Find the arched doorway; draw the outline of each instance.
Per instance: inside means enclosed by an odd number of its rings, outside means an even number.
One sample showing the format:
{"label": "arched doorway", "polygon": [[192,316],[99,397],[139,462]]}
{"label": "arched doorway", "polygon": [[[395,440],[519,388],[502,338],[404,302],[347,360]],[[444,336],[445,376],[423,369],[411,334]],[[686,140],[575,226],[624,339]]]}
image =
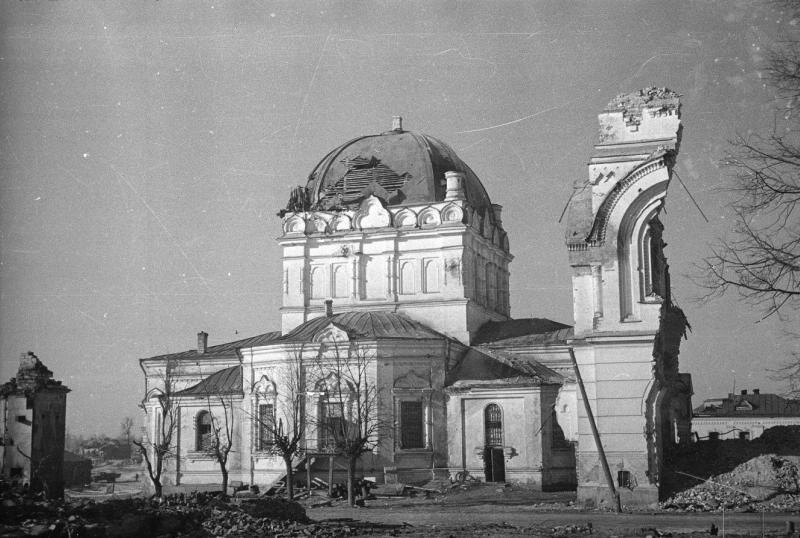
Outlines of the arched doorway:
{"label": "arched doorway", "polygon": [[483,456],[485,478],[487,482],[505,482],[505,474],[503,444],[503,432],[502,411],[499,405],[493,403],[486,406],[484,413],[485,445]]}

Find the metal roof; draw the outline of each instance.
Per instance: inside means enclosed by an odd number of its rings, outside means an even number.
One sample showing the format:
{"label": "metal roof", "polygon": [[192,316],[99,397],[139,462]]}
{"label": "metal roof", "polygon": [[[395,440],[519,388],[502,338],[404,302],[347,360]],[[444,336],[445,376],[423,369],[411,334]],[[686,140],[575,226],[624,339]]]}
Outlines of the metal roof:
{"label": "metal roof", "polygon": [[386,203],[390,205],[443,201],[446,193],[445,172],[450,171],[465,173],[465,195],[470,204],[482,214],[488,211],[495,222],[494,214],[488,194],[475,173],[456,155],[455,151],[442,141],[422,133],[398,129],[378,134],[357,137],[330,151],[318,164],[310,174],[306,187],[312,209],[331,209],[331,204],[348,205],[362,198],[357,191],[368,188],[372,182],[389,192]]}
{"label": "metal roof", "polygon": [[313,319],[297,327],[287,334],[277,339],[277,341],[304,342],[310,341],[331,325],[345,331],[351,338],[364,339],[392,338],[411,339],[432,339],[447,338],[446,336],[428,327],[401,314],[382,311],[360,311],[335,314],[330,317],[325,316]]}
{"label": "metal roof", "polygon": [[525,318],[502,321],[490,321],[480,327],[473,341],[473,345],[502,343],[506,345],[515,344],[519,345],[530,344],[553,344],[564,343],[573,333],[572,327],[568,325],[544,318]]}
{"label": "metal roof", "polygon": [[195,385],[176,393],[175,396],[193,396],[202,397],[222,395],[243,395],[242,380],[242,369],[241,364],[215,372]]}
{"label": "metal roof", "polygon": [[455,387],[477,386],[537,385],[544,384],[562,384],[565,378],[553,370],[533,359],[489,349],[471,347],[449,377],[447,385]]}
{"label": "metal roof", "polygon": [[175,360],[205,358],[229,358],[238,356],[237,350],[244,348],[254,347],[264,345],[277,339],[281,335],[280,331],[274,331],[227,343],[207,347],[205,353],[200,354],[196,349],[150,357],[142,360]]}

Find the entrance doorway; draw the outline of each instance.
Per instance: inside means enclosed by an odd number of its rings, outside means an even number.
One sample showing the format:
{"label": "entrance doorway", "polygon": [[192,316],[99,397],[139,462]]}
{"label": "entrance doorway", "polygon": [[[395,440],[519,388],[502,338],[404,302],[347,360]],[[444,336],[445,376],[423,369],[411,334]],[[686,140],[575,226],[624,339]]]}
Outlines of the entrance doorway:
{"label": "entrance doorway", "polygon": [[486,447],[484,451],[484,466],[485,480],[488,482],[505,482],[504,452],[502,448],[492,447]]}
{"label": "entrance doorway", "polygon": [[505,474],[503,440],[502,411],[499,405],[495,404],[490,404],[485,408],[484,415],[485,437],[485,446],[483,455],[485,479],[488,482],[505,482]]}

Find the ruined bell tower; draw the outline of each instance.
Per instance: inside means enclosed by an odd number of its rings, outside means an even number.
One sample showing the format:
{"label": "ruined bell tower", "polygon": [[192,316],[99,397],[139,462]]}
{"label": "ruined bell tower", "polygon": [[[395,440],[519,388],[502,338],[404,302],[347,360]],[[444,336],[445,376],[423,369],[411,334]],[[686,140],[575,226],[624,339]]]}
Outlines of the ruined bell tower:
{"label": "ruined bell tower", "polygon": [[691,384],[688,375],[678,373],[678,344],[687,324],[682,312],[672,303],[668,265],[664,253],[663,226],[659,219],[681,140],[680,97],[669,89],[649,88],[615,97],[599,115],[600,130],[589,165],[587,180],[577,182],[570,203],[566,240],[573,281],[574,337],[571,343],[589,401],[578,401],[578,499],[586,505],[610,502],[610,491],[601,464],[600,455],[588,421],[586,403],[592,408],[615,486],[625,504],[650,504],[658,501],[664,455],[673,445],[688,439]]}

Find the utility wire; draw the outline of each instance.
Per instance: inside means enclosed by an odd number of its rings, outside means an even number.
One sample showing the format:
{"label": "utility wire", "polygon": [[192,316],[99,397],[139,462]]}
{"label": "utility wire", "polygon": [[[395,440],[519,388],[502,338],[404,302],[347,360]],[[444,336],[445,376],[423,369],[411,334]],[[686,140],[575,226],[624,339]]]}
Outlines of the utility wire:
{"label": "utility wire", "polygon": [[708,224],[709,220],[706,216],[693,196],[675,169],[673,168],[673,172],[684,189],[688,195],[701,215]]}

